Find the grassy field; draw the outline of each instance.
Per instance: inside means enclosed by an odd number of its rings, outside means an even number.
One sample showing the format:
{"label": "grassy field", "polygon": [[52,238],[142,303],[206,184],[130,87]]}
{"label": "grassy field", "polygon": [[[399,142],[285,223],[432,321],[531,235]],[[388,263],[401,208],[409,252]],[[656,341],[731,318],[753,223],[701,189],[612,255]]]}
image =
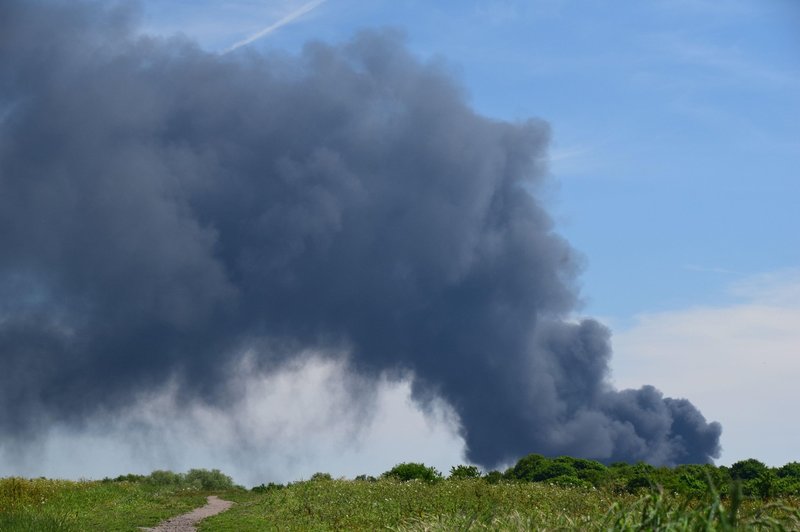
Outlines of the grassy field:
{"label": "grassy field", "polygon": [[151,526],[169,517],[186,512],[205,503],[205,496],[197,490],[190,490],[150,485],[138,482],[65,481],[61,480],[6,478],[0,480],[0,530],[41,532],[58,531],[119,531],[136,530],[136,526]]}
{"label": "grassy field", "polygon": [[231,493],[230,498],[238,503],[230,510],[201,522],[200,532],[274,530],[394,530],[398,531],[473,530],[745,530],[751,529],[800,530],[800,499],[785,498],[766,502],[759,499],[729,499],[722,501],[712,495],[708,500],[692,502],[657,491],[641,494],[616,493],[603,489],[557,486],[539,483],[505,482],[490,484],[481,479],[435,482],[380,480],[375,482],[338,480],[300,482],[262,494]]}
{"label": "grassy field", "polygon": [[[238,504],[229,511],[209,519],[202,524],[201,531],[263,530],[268,529],[299,530],[374,530],[379,529],[412,530],[467,528],[470,523],[474,526],[503,519],[528,523],[537,527],[567,526],[577,529],[607,512],[617,499],[609,494],[595,490],[581,490],[533,484],[489,484],[480,479],[431,483],[418,481],[403,482],[392,480],[380,480],[375,482],[338,480],[300,482],[263,494],[241,493],[232,497]],[[633,497],[622,497],[625,503],[632,502]]]}
{"label": "grassy field", "polygon": [[634,494],[612,489],[512,481],[488,482],[484,478],[403,482],[395,479],[365,480],[337,480],[321,479],[291,483],[287,486],[270,486],[258,492],[235,488],[206,490],[202,486],[155,475],[131,480],[70,482],[57,480],[8,478],[0,480],[0,531],[133,531],[203,505],[210,491],[237,503],[231,510],[201,522],[200,532],[275,530],[384,530],[407,531],[462,530],[740,530],[800,530],[800,500],[796,496],[766,499],[731,495],[721,498],[710,492],[706,497],[689,499],[659,490],[642,490]]}

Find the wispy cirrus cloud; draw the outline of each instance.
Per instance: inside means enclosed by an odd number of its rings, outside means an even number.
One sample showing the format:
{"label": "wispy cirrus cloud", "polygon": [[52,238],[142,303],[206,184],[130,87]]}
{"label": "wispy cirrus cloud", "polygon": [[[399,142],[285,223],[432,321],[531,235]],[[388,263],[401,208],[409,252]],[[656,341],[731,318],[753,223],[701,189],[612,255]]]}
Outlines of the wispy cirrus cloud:
{"label": "wispy cirrus cloud", "polygon": [[730,269],[721,267],[711,266],[706,266],[695,264],[687,264],[683,266],[684,270],[703,273],[721,274],[728,275],[741,275],[740,273]]}
{"label": "wispy cirrus cloud", "polygon": [[[702,41],[683,32],[672,32],[653,35],[649,38],[649,43],[654,53],[663,60],[671,61],[682,67],[695,67],[705,75],[694,79],[694,84],[700,80],[704,84],[730,84],[781,89],[796,89],[800,84],[800,76],[795,68],[787,64],[784,69],[776,67],[774,63],[736,46],[728,46]],[[685,86],[693,82],[691,77],[677,82]]]}

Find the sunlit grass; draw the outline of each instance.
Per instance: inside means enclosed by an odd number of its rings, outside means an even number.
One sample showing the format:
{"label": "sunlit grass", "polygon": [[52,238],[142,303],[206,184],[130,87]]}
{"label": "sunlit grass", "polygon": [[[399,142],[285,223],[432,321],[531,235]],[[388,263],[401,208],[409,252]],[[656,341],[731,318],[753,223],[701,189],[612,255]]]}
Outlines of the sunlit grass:
{"label": "sunlit grass", "polygon": [[140,526],[151,526],[174,515],[182,513],[204,504],[205,496],[196,490],[182,490],[129,482],[72,481],[42,479],[0,478],[0,531],[88,531],[93,530],[116,531],[134,531]]}
{"label": "sunlit grass", "polygon": [[480,479],[429,483],[417,481],[403,483],[390,480],[366,482],[340,480],[298,482],[281,489],[271,489],[264,493],[231,494],[239,503],[227,512],[203,521],[200,527],[201,532],[273,530],[391,530],[407,532],[466,530],[672,530],[800,530],[800,501],[794,497],[768,502],[753,498],[721,497],[709,492],[708,498],[688,500],[680,496],[657,491],[641,494],[620,493],[613,490],[549,485],[544,483],[503,482],[491,485]]}
{"label": "sunlit grass", "polygon": [[[735,485],[722,497],[713,489],[703,497],[686,497],[660,489],[629,492],[613,487],[564,486],[544,482],[502,481],[492,485],[483,478],[402,482],[395,479],[365,480],[333,480],[318,474],[314,480],[292,483],[287,486],[269,485],[257,491],[232,489],[216,492],[223,498],[237,502],[230,510],[201,522],[200,531],[313,530],[393,530],[399,532],[466,530],[624,530],[711,530],[715,531],[762,530],[800,530],[800,499],[793,496],[768,499],[743,497]],[[172,482],[177,476],[161,473],[119,481],[76,481],[10,478],[0,479],[0,531],[134,531],[203,505],[208,492],[190,484]]]}

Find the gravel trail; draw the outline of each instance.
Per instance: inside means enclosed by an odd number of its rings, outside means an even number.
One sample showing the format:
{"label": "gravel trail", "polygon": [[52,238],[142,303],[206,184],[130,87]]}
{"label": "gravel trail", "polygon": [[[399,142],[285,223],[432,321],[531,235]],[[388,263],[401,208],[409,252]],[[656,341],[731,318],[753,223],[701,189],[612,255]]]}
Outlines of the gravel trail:
{"label": "gravel trail", "polygon": [[224,500],[212,495],[207,497],[207,504],[190,512],[172,518],[161,523],[155,527],[150,528],[140,527],[140,530],[152,532],[196,532],[195,525],[203,519],[225,511],[235,503]]}

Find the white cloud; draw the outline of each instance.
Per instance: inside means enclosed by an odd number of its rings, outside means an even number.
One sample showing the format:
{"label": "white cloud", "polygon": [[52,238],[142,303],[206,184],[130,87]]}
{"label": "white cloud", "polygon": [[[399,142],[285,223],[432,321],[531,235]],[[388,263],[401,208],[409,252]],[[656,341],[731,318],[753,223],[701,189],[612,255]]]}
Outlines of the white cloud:
{"label": "white cloud", "polygon": [[619,387],[637,387],[645,383],[654,384],[668,395],[688,398],[697,405],[708,419],[721,421],[723,428],[721,465],[752,457],[776,465],[799,459],[800,427],[796,422],[795,405],[800,404],[800,303],[800,271],[786,271],[751,277],[732,286],[730,292],[744,299],[740,303],[722,307],[702,307],[639,315],[631,328],[614,333],[613,377]]}
{"label": "white cloud", "polygon": [[770,272],[746,278],[735,283],[731,286],[730,291],[733,295],[773,306],[786,307],[795,307],[800,306],[800,270],[789,270]]}
{"label": "white cloud", "polygon": [[220,468],[237,482],[250,486],[266,482],[284,482],[308,478],[319,470],[336,476],[377,475],[403,461],[422,461],[444,472],[463,461],[464,443],[458,433],[457,415],[444,403],[437,404],[427,413],[421,412],[411,400],[409,379],[368,381],[350,373],[345,360],[309,355],[269,375],[259,376],[246,361],[234,379],[241,393],[239,398],[227,408],[198,404],[183,404],[174,386],[142,399],[117,416],[97,416],[77,431],[56,423],[45,436],[22,450],[0,447],[0,475],[44,476],[66,478],[98,478],[129,473],[147,473],[158,468],[185,471],[191,468]]}

